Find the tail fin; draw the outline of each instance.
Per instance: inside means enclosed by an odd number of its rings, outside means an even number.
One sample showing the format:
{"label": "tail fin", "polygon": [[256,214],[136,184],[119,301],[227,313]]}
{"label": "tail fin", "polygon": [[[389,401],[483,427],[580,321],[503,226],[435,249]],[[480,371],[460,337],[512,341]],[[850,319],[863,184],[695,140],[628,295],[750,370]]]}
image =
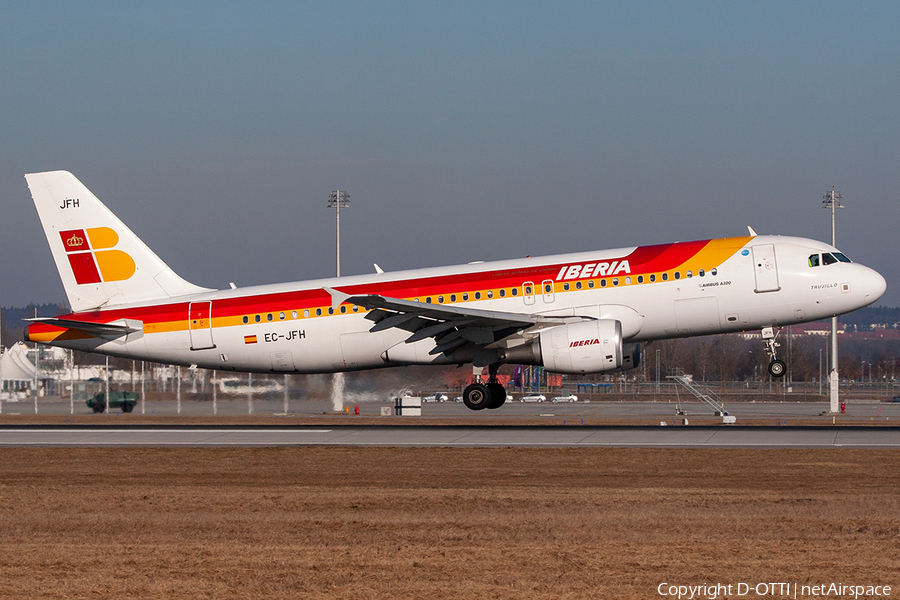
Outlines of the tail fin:
{"label": "tail fin", "polygon": [[210,290],[189,283],[177,275],[75,177],[66,170],[25,175],[72,310],[76,312],[104,307],[166,299]]}

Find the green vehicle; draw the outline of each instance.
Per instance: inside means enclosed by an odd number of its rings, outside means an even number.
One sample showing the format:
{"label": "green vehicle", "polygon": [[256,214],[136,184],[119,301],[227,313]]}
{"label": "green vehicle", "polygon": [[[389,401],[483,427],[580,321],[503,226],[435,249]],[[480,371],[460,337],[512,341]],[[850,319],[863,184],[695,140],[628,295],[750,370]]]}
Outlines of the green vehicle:
{"label": "green vehicle", "polygon": [[[139,397],[138,393],[129,392],[111,391],[109,394],[109,409],[121,409],[123,412],[130,413],[135,406]],[[92,409],[94,413],[103,413],[106,409],[106,404],[105,393],[101,392],[86,401],[87,406]]]}

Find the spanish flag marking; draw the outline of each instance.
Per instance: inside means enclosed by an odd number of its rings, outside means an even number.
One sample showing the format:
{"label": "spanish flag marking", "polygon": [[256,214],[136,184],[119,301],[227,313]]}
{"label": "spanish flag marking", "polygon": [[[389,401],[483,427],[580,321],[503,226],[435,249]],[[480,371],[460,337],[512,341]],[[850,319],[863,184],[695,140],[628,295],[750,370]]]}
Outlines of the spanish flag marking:
{"label": "spanish flag marking", "polygon": [[257,342],[257,336],[255,335],[248,335],[244,336],[244,343],[247,344],[256,344]]}

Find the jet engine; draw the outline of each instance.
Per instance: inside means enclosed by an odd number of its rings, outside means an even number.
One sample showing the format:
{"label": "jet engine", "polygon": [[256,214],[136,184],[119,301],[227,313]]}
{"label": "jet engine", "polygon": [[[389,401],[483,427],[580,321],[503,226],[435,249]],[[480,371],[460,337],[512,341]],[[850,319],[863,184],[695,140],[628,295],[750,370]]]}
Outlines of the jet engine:
{"label": "jet engine", "polygon": [[623,345],[621,323],[616,320],[604,320],[600,319],[555,327],[543,331],[529,344],[508,349],[504,355],[507,363],[533,364],[542,365],[550,371],[562,373],[577,374],[605,372],[635,368],[639,363],[640,349],[638,344]]}

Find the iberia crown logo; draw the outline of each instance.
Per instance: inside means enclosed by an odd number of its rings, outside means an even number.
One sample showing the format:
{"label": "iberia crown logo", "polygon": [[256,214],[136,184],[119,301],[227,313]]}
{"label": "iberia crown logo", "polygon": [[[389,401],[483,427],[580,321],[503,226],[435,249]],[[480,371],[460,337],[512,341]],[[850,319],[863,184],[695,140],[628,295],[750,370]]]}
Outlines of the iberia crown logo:
{"label": "iberia crown logo", "polygon": [[118,234],[112,229],[105,226],[83,230],[68,230],[60,233],[77,284],[93,284],[105,282],[128,280],[135,272],[136,268],[134,261],[130,255],[120,250],[113,249],[119,241]]}

